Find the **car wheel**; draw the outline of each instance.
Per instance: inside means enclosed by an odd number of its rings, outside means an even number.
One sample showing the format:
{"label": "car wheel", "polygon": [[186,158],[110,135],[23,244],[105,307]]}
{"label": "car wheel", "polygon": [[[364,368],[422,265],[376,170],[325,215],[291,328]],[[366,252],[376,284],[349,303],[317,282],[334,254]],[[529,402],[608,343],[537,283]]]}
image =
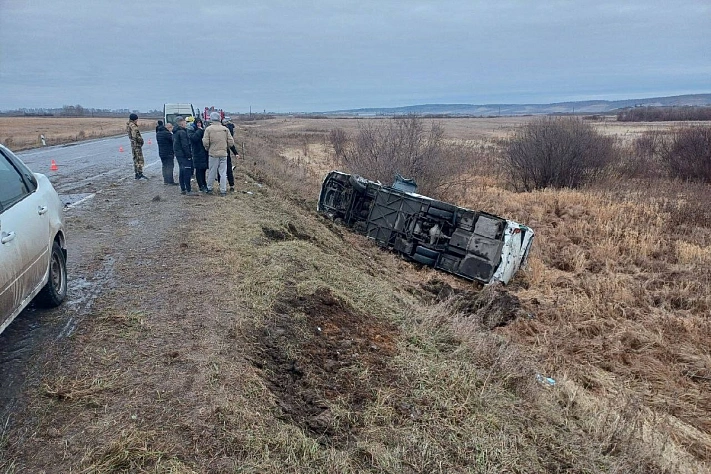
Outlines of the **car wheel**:
{"label": "car wheel", "polygon": [[435,260],[439,257],[440,253],[438,252],[422,246],[417,246],[415,250],[415,253],[431,259]]}
{"label": "car wheel", "polygon": [[453,217],[453,213],[447,210],[446,210],[430,207],[430,208],[427,212],[428,215],[445,220],[450,221]]}
{"label": "car wheel", "polygon": [[356,175],[351,175],[349,178],[349,182],[355,191],[361,194],[365,193],[366,189],[366,185],[365,185],[361,182],[358,180]]}
{"label": "car wheel", "polygon": [[49,266],[49,273],[48,280],[44,288],[40,292],[37,297],[37,303],[42,306],[47,307],[54,307],[58,306],[64,301],[67,291],[67,277],[66,262],[64,254],[58,243],[54,241]]}
{"label": "car wheel", "polygon": [[434,266],[436,261],[436,259],[428,257],[425,256],[417,253],[414,253],[416,254],[412,255],[412,259],[424,265],[430,266]]}

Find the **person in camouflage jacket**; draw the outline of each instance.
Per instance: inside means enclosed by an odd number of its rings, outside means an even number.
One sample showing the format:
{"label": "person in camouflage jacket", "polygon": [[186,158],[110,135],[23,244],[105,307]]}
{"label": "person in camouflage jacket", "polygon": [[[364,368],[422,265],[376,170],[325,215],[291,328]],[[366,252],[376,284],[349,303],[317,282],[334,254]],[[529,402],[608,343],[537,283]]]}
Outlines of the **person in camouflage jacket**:
{"label": "person in camouflage jacket", "polygon": [[135,176],[135,179],[148,179],[143,173],[144,160],[142,150],[144,142],[137,124],[138,116],[133,112],[129,117],[129,121],[126,128],[131,144],[133,156]]}

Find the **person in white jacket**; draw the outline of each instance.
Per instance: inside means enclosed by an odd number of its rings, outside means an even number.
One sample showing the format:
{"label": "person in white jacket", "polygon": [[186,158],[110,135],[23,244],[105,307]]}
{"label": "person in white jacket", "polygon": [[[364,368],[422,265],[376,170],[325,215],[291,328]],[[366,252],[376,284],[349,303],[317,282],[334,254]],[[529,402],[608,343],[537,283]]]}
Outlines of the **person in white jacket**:
{"label": "person in white jacket", "polygon": [[209,158],[209,167],[207,183],[207,192],[211,194],[218,172],[220,177],[220,195],[224,197],[227,191],[227,161],[228,149],[234,146],[234,140],[228,129],[221,124],[221,118],[219,112],[214,112],[209,115],[211,123],[206,129],[202,140],[204,148],[207,150]]}

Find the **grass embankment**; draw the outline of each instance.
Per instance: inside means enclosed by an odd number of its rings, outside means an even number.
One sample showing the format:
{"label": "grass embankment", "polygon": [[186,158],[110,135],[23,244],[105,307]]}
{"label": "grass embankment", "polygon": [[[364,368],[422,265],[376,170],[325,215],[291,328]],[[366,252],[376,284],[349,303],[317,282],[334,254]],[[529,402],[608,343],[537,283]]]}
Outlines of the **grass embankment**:
{"label": "grass embankment", "polygon": [[[86,472],[581,472],[703,472],[708,469],[709,299],[707,258],[708,221],[686,219],[684,213],[705,212],[703,205],[668,192],[594,191],[511,194],[483,179],[465,204],[527,222],[539,232],[529,268],[510,287],[479,290],[465,282],[405,262],[314,213],[320,175],[309,168],[279,157],[280,137],[249,132],[245,183],[238,184],[256,194],[196,201],[175,227],[179,258],[148,254],[163,279],[135,268],[131,259],[118,266],[119,277],[139,289],[150,284],[151,294],[116,289],[97,303],[98,314],[83,324],[64,359],[49,364],[43,386],[35,395],[23,436],[11,433],[3,467]],[[535,381],[537,373],[555,378],[555,386]]]}
{"label": "grass embankment", "polygon": [[[711,338],[711,214],[710,187],[657,179],[645,181],[611,179],[598,187],[578,191],[556,190],[520,194],[508,192],[498,177],[482,175],[472,177],[476,184],[459,203],[468,207],[487,210],[531,225],[538,232],[528,271],[517,278],[508,290],[520,300],[526,316],[498,331],[520,351],[530,354],[535,369],[558,379],[557,392],[565,419],[576,419],[594,440],[612,443],[611,450],[630,459],[649,459],[651,464],[643,469],[697,472],[709,468],[704,462],[711,457],[711,363],[708,349]],[[319,146],[319,138],[306,122],[301,139],[294,125],[280,136],[272,134],[267,139],[281,144],[283,157],[295,156],[290,163],[320,169],[329,157],[303,147],[307,141]],[[473,169],[489,171],[489,162]]]}
{"label": "grass embankment", "polygon": [[[64,355],[47,362],[41,386],[32,394],[28,417],[8,436],[3,467],[11,470],[209,472],[356,472],[383,470],[397,472],[449,471],[474,466],[491,470],[522,463],[536,470],[560,457],[552,452],[541,461],[529,436],[538,436],[538,426],[532,432],[525,426],[531,415],[516,392],[533,382],[516,380],[505,388],[495,380],[498,343],[486,346],[487,360],[474,360],[476,353],[441,324],[444,314],[421,302],[435,297],[420,285],[436,274],[416,269],[314,214],[311,202],[306,207],[277,189],[272,178],[265,187],[247,185],[256,195],[194,200],[195,214],[175,231],[179,259],[133,250],[116,266],[117,287],[100,300],[93,318],[85,320]],[[146,265],[161,269],[160,273],[145,272]],[[224,218],[223,226],[204,226]]]}
{"label": "grass embankment", "polygon": [[[44,134],[46,146],[68,143],[84,140],[125,134],[126,124],[129,118],[116,118],[36,117],[0,117],[0,143],[14,151],[18,151],[43,146],[40,136]],[[139,119],[139,127],[141,131],[147,131],[154,130],[156,121],[147,119]]]}

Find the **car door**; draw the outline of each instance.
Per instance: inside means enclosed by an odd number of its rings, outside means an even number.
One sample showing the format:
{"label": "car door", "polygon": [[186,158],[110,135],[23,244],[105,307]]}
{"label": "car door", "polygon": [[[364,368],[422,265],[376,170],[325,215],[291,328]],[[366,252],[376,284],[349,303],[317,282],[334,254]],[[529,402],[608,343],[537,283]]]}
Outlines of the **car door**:
{"label": "car door", "polygon": [[14,311],[18,297],[15,293],[17,289],[17,281],[19,273],[19,252],[17,252],[16,246],[9,244],[16,235],[6,231],[7,225],[4,225],[4,214],[0,207],[0,243],[0,274],[0,329],[4,326],[6,321]]}
{"label": "car door", "polygon": [[21,172],[13,161],[0,150],[0,306],[0,326],[29,295],[42,284],[48,267],[49,251],[49,225],[46,205],[41,202],[42,196],[38,196],[35,186]]}

